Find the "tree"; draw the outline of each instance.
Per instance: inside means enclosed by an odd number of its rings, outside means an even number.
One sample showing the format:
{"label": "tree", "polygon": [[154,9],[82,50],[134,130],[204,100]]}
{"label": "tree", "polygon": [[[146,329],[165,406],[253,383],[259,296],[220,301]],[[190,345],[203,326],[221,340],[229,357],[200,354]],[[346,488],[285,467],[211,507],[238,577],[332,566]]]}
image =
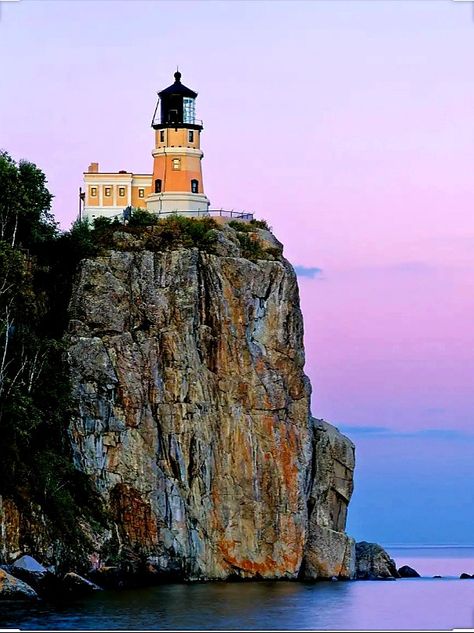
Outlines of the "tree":
{"label": "tree", "polygon": [[90,480],[74,467],[67,432],[72,410],[71,390],[63,340],[73,275],[81,258],[96,252],[87,223],[77,223],[70,232],[60,234],[50,210],[52,196],[46,186],[46,178],[42,171],[28,161],[15,162],[6,152],[0,152],[0,432],[2,451],[0,462],[0,494],[12,499],[26,516],[33,519],[38,513],[49,518],[51,526],[71,548],[85,541],[77,520],[78,516],[101,516]]}
{"label": "tree", "polygon": [[37,243],[50,238],[57,232],[57,225],[50,211],[52,196],[46,186],[46,178],[43,172],[30,162],[21,160],[17,165],[7,152],[1,151],[0,159],[0,240],[7,242],[13,247],[18,244],[25,248],[33,247]]}

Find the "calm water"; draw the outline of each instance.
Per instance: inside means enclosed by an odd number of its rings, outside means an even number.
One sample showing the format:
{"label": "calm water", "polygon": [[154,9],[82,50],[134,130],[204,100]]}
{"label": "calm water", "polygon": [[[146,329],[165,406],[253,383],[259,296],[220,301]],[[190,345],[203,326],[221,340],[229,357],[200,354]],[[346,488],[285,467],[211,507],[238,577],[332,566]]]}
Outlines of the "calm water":
{"label": "calm water", "polygon": [[[288,582],[230,583],[215,583],[188,585],[173,584],[159,587],[118,592],[104,592],[97,596],[59,608],[44,604],[40,606],[0,605],[0,628],[47,629],[316,629],[445,629],[474,627],[474,580],[457,580],[460,572],[474,573],[474,548],[388,548],[398,565],[409,564],[417,569],[423,578],[381,582],[374,581],[307,583]],[[444,579],[432,579],[435,574],[442,574]]]}

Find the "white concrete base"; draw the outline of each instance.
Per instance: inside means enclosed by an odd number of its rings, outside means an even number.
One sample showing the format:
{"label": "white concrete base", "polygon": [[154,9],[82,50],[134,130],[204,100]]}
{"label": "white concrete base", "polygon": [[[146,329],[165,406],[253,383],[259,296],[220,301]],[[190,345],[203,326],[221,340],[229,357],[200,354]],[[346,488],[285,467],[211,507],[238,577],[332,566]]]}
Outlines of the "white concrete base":
{"label": "white concrete base", "polygon": [[152,194],[146,199],[147,211],[158,214],[163,213],[178,213],[181,211],[186,212],[186,215],[202,215],[207,212],[210,203],[207,197],[203,194],[194,194],[186,192],[165,192],[167,193]]}

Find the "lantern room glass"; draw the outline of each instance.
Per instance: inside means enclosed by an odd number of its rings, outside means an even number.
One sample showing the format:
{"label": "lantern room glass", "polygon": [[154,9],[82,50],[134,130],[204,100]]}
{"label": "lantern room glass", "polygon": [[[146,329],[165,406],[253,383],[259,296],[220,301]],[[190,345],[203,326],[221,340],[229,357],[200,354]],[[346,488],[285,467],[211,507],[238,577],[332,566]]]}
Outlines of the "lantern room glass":
{"label": "lantern room glass", "polygon": [[195,101],[193,98],[183,97],[183,123],[195,124]]}

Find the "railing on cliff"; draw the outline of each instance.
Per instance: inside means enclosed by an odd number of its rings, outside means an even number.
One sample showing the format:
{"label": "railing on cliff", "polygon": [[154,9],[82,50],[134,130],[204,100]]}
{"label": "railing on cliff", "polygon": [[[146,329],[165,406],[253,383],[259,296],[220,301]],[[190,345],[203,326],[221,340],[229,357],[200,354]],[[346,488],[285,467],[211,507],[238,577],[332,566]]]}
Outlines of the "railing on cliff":
{"label": "railing on cliff", "polygon": [[[177,215],[181,215],[195,217],[207,217],[211,216],[226,217],[233,219],[245,221],[250,221],[254,219],[254,214],[250,212],[220,209],[209,209],[207,210],[183,210],[165,211],[153,212],[153,215],[160,217]],[[127,222],[131,218],[133,211],[129,206],[120,212],[111,216],[106,216],[111,220],[118,220],[122,222]]]}
{"label": "railing on cliff", "polygon": [[194,211],[186,210],[180,211],[158,212],[154,214],[158,216],[169,215],[186,215],[202,217],[210,216],[214,216],[227,217],[249,221],[253,219],[253,213],[242,211],[229,210],[221,209],[211,209],[207,210],[200,210]]}

